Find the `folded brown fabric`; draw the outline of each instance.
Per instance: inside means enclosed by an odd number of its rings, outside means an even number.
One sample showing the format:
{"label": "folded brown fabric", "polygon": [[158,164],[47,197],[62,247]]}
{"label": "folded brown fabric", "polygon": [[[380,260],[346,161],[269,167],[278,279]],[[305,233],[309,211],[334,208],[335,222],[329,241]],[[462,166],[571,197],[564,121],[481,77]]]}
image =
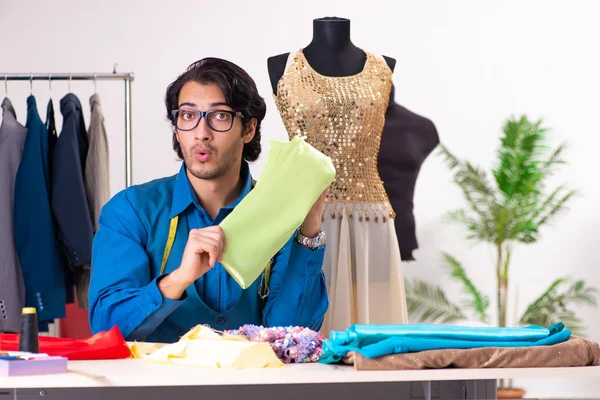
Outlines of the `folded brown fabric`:
{"label": "folded brown fabric", "polygon": [[599,344],[583,338],[572,336],[569,340],[552,346],[520,347],[507,348],[493,347],[470,349],[455,349],[433,350],[419,352],[388,355],[371,359],[365,357],[356,352],[349,352],[343,361],[348,364],[354,364],[356,370],[407,370],[437,368],[517,368],[540,367],[569,367],[595,365],[600,365],[600,348]]}

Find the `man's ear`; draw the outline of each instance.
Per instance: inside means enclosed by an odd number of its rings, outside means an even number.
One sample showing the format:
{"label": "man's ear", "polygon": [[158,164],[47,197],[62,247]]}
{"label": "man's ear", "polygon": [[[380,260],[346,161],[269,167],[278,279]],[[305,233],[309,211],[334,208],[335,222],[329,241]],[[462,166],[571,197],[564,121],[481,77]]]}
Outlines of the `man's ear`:
{"label": "man's ear", "polygon": [[246,127],[243,137],[246,144],[251,142],[255,135],[256,130],[257,122],[256,118],[252,118],[248,125]]}
{"label": "man's ear", "polygon": [[180,142],[181,144],[179,134],[177,130],[178,129],[174,129],[174,130],[173,134],[174,133],[176,138],[179,144]]}

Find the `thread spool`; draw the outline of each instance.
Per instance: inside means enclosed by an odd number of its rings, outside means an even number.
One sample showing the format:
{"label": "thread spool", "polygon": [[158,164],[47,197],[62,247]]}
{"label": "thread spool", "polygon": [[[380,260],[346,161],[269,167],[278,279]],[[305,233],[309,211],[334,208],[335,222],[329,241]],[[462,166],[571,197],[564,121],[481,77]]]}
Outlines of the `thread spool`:
{"label": "thread spool", "polygon": [[37,314],[35,307],[23,307],[21,315],[20,335],[19,346],[19,351],[35,353],[39,353],[38,327]]}

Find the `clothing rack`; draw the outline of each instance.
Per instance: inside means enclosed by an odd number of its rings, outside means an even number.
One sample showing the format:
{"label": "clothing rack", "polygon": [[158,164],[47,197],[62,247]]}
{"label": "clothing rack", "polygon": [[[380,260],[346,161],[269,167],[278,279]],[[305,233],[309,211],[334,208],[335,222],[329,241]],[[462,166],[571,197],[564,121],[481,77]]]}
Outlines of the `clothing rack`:
{"label": "clothing rack", "polygon": [[7,81],[14,81],[18,80],[25,81],[30,81],[30,89],[34,80],[45,80],[50,81],[50,86],[52,81],[91,80],[95,83],[99,80],[120,80],[124,81],[125,87],[125,160],[125,172],[126,188],[132,185],[132,146],[131,101],[131,84],[135,78],[133,72],[120,73],[116,73],[116,66],[112,73],[45,73],[41,74],[7,73],[0,73],[0,79],[4,80],[6,93],[7,91]]}

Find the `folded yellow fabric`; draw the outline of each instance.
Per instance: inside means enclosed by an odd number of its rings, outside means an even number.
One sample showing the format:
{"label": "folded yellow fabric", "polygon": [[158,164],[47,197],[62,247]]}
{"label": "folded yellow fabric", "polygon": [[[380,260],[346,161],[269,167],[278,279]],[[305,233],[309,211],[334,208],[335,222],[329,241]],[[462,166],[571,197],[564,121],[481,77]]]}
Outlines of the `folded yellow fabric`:
{"label": "folded yellow fabric", "polygon": [[194,366],[210,368],[268,368],[281,367],[285,365],[279,360],[269,344],[265,342],[252,342],[243,336],[235,335],[219,335],[209,327],[200,325],[193,328],[176,343],[170,344],[135,342],[129,344],[133,357],[152,362]]}
{"label": "folded yellow fabric", "polygon": [[248,288],[261,274],[271,259],[285,244],[292,236],[321,194],[335,179],[336,171],[331,159],[313,147],[298,135],[288,142],[275,140],[271,141],[267,159],[256,186],[220,224],[226,239],[226,250],[223,255],[221,264],[243,289]]}

